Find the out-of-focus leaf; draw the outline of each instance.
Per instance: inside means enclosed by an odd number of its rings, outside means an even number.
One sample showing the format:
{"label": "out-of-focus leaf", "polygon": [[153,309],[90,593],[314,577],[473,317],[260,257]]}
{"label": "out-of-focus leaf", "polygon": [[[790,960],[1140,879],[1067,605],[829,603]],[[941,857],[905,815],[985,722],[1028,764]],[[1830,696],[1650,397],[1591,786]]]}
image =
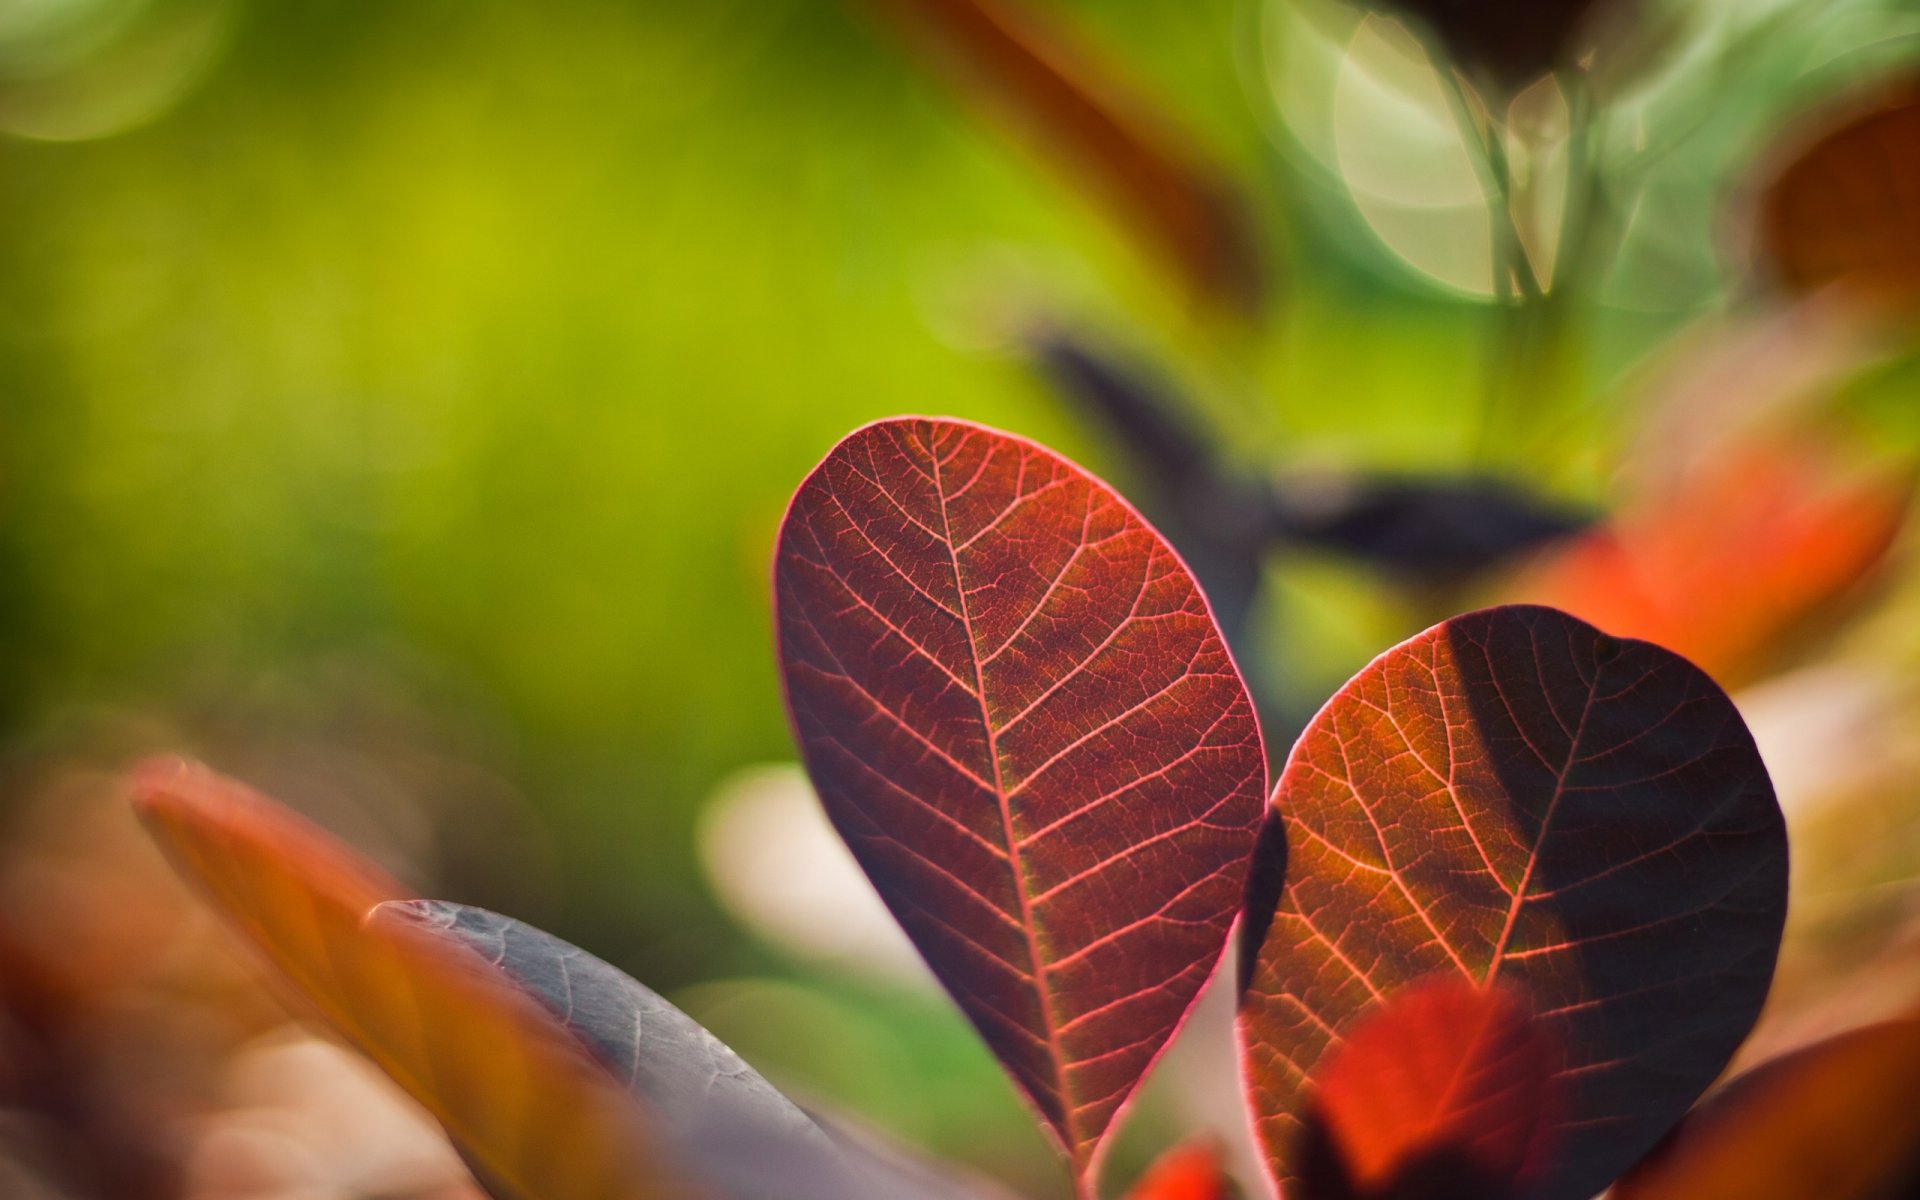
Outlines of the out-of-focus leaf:
{"label": "out-of-focus leaf", "polygon": [[658,1152],[650,1114],[542,1008],[475,952],[401,923],[364,924],[374,906],[407,896],[405,890],[327,834],[265,797],[198,765],[172,760],[144,765],[135,779],[135,805],[174,865],[281,975],[303,1006],[389,1074],[444,1125],[487,1187],[503,1200],[682,1200],[698,1194]]}
{"label": "out-of-focus leaf", "polygon": [[1397,993],[1356,1027],[1316,1074],[1300,1200],[1446,1200],[1466,1196],[1489,1200],[1518,1196],[1549,1167],[1562,1100],[1560,1052],[1518,997],[1499,987],[1482,988],[1458,976],[1441,975]]}
{"label": "out-of-focus leaf", "polygon": [[1284,869],[1284,886],[1252,890],[1242,936],[1254,958],[1239,1014],[1247,1083],[1273,1174],[1290,1187],[1300,1172],[1301,1114],[1322,1061],[1359,1020],[1408,982],[1435,973],[1516,989],[1564,1055],[1565,1107],[1553,1130],[1562,1147],[1531,1200],[1586,1200],[1646,1152],[1722,1069],[1756,1018],[1773,972],[1786,906],[1785,826],[1758,752],[1730,699],[1702,672],[1673,653],[1643,642],[1613,638],[1555,609],[1509,605],[1452,619],[1384,654],[1331,699],[1296,745],[1274,794],[1269,828],[1253,878],[1271,881]]}
{"label": "out-of-focus leaf", "polygon": [[371,924],[398,921],[455,941],[476,952],[536,998],[618,1078],[649,1103],[689,1159],[701,1162],[704,1176],[735,1200],[938,1200],[975,1194],[931,1165],[888,1155],[871,1142],[824,1129],[703,1027],[644,985],[581,949],[522,922],[476,908],[440,901],[389,902],[376,910]]}
{"label": "out-of-focus leaf", "polygon": [[905,417],[871,425],[845,438],[799,488],[780,534],[776,566],[778,644],[789,705],[805,760],[828,814],[903,927],[1066,1150],[1080,1179],[1090,1179],[1104,1135],[1213,972],[1239,901],[1266,775],[1260,734],[1243,685],[1194,581],[1164,541],[1106,485],[1037,444],[966,423]]}
{"label": "out-of-focus leaf", "polygon": [[976,101],[1016,128],[1048,160],[1060,164],[1133,230],[1178,275],[1193,294],[1231,310],[1249,313],[1258,307],[1265,293],[1261,248],[1250,220],[1249,206],[1222,170],[1205,160],[1186,136],[1065,35],[1015,0],[860,0],[964,87]]}
{"label": "out-of-focus leaf", "polygon": [[1617,1200],[1892,1200],[1912,1196],[1920,1176],[1920,1022],[1912,1019],[1861,1028],[1772,1059],[1730,1081],[1685,1119],[1664,1144],[1616,1185],[1610,1195]]}
{"label": "out-of-focus leaf", "polygon": [[1580,531],[1591,523],[1591,515],[1546,500],[1504,480],[1481,476],[1423,478],[1382,476],[1290,480],[1281,482],[1273,504],[1276,534],[1284,539],[1357,559],[1408,583],[1434,587],[1461,583],[1521,554]]}
{"label": "out-of-focus leaf", "polygon": [[1506,88],[1517,89],[1556,67],[1571,63],[1583,48],[1580,36],[1598,11],[1621,0],[1359,0],[1364,7],[1410,15],[1429,28],[1440,43],[1464,67],[1473,72],[1484,72]]}
{"label": "out-of-focus leaf", "polygon": [[1561,607],[1603,628],[1671,647],[1729,685],[1749,678],[1881,563],[1906,519],[1914,482],[1910,468],[1842,473],[1813,445],[1757,442],[1691,474],[1679,487],[1554,550],[1525,570],[1505,594],[1512,599]]}
{"label": "out-of-focus leaf", "polygon": [[1211,1138],[1200,1138],[1176,1146],[1162,1154],[1127,1194],[1127,1200],[1232,1200],[1236,1193],[1223,1165],[1220,1145]]}
{"label": "out-of-focus leaf", "polygon": [[1763,194],[1760,221],[1762,252],[1779,283],[1791,291],[1806,292],[1837,284],[1870,301],[1910,312],[1920,303],[1920,81],[1913,81],[1863,113],[1858,113],[1797,154],[1776,176]]}

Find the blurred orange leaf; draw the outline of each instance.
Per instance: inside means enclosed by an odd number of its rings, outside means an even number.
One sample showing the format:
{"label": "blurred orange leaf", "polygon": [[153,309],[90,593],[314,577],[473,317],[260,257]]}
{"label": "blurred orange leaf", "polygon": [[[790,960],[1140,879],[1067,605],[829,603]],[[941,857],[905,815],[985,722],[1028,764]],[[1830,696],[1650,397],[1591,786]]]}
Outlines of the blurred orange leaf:
{"label": "blurred orange leaf", "polygon": [[1558,1078],[1562,1059],[1548,1033],[1533,1021],[1525,1005],[1500,988],[1483,988],[1457,976],[1442,976],[1406,988],[1356,1028],[1316,1076],[1301,1194],[1314,1200],[1352,1200],[1390,1197],[1409,1200],[1470,1195],[1486,1200],[1516,1195],[1546,1168],[1562,1106]]}
{"label": "blurred orange leaf", "polygon": [[1737,1077],[1706,1100],[1657,1151],[1616,1185],[1610,1195],[1616,1200],[1876,1200],[1912,1195],[1920,1170],[1920,1021],[1908,1020],[1860,1028],[1775,1058]]}
{"label": "blurred orange leaf", "polygon": [[1228,1200],[1234,1193],[1221,1161],[1221,1148],[1212,1138],[1200,1138],[1176,1146],[1161,1155],[1128,1193],[1127,1200]]}
{"label": "blurred orange leaf", "polygon": [[404,889],[350,849],[275,802],[197,764],[172,759],[143,765],[135,779],[135,806],[175,866],[237,932],[273,965],[303,1003],[336,1033],[375,1062],[441,1122],[490,1189],[518,1200],[664,1200],[690,1196],[652,1151],[649,1121],[637,1101],[537,1004],[475,952],[402,922],[366,924],[367,914],[380,902],[407,897]]}
{"label": "blurred orange leaf", "polygon": [[1624,511],[1614,521],[1564,543],[1533,563],[1505,594],[1508,599],[1562,608],[1619,636],[1650,640],[1690,659],[1726,686],[1751,679],[1783,642],[1802,631],[1881,563],[1905,521],[1914,483],[1911,469],[1881,469],[1841,476],[1825,453],[1784,439],[1749,444],[1692,473],[1667,494]]}
{"label": "blurred orange leaf", "polygon": [[1807,292],[1840,282],[1870,300],[1906,309],[1920,303],[1920,83],[1909,83],[1904,89],[1825,133],[1780,170],[1762,196],[1760,222],[1762,249],[1780,283],[1793,292]]}
{"label": "blurred orange leaf", "polygon": [[1059,162],[1154,251],[1197,296],[1243,314],[1257,309],[1265,288],[1260,250],[1244,200],[1222,171],[1206,161],[1164,116],[1128,90],[1067,36],[1012,0],[864,0],[896,31],[967,90],[974,99],[1023,134],[1046,160]]}

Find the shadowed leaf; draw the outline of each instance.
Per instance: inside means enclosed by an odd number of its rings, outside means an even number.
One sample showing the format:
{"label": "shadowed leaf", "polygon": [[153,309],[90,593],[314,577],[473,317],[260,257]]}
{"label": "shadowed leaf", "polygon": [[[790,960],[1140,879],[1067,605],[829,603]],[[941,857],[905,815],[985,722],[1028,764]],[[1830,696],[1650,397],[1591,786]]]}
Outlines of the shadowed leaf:
{"label": "shadowed leaf", "polygon": [[1723,1067],[1755,1019],[1772,973],[1785,912],[1785,827],[1757,750],[1731,702],[1700,670],[1658,646],[1613,638],[1557,610],[1514,605],[1457,617],[1385,653],[1331,699],[1296,745],[1274,795],[1272,820],[1284,822],[1288,854],[1286,883],[1272,914],[1249,913],[1249,927],[1266,929],[1239,1017],[1250,1095],[1273,1170],[1284,1183],[1295,1179],[1307,1082],[1361,1018],[1408,981],[1436,973],[1514,988],[1563,1052],[1565,1104],[1554,1169],[1530,1200],[1586,1200],[1652,1146]]}
{"label": "shadowed leaf", "polygon": [[905,417],[865,427],[839,444],[798,490],[780,535],[776,568],[778,639],[790,710],[808,768],[829,815],[897,919],[1070,1155],[1077,1173],[1087,1178],[1105,1133],[1214,970],[1241,895],[1265,772],[1259,733],[1244,687],[1192,578],[1163,540],[1105,485],[1039,445],[966,423]]}
{"label": "shadowed leaf", "polygon": [[1664,1145],[1615,1186],[1613,1200],[1887,1200],[1913,1196],[1920,1173],[1920,1021],[1906,1020],[1857,1029],[1765,1062],[1724,1085],[1683,1121]]}
{"label": "shadowed leaf", "polygon": [[1560,1113],[1560,1053],[1517,997],[1500,988],[1482,988],[1461,977],[1441,975],[1400,992],[1356,1026],[1315,1075],[1302,1159],[1301,1200],[1442,1200],[1469,1195],[1484,1200],[1518,1196],[1546,1171]]}
{"label": "shadowed leaf", "polygon": [[946,1178],[934,1165],[887,1153],[886,1147],[819,1125],[703,1027],[644,985],[581,949],[525,923],[476,908],[443,901],[423,900],[387,903],[376,910],[370,924],[405,923],[432,936],[444,936],[477,953],[533,996],[614,1074],[649,1104],[689,1160],[701,1162],[704,1176],[735,1200],[928,1200],[975,1195],[964,1183]]}
{"label": "shadowed leaf", "polygon": [[1750,679],[1882,562],[1906,519],[1914,482],[1909,468],[1840,473],[1828,456],[1805,444],[1756,442],[1692,473],[1675,489],[1552,551],[1527,569],[1506,593],[1514,599],[1560,607],[1620,635],[1642,638],[1676,650],[1728,685]]}
{"label": "shadowed leaf", "polygon": [[1782,168],[1763,194],[1760,219],[1762,251],[1779,283],[1791,291],[1806,292],[1839,283],[1868,301],[1910,311],[1920,304],[1920,84],[1913,83],[1829,131]]}
{"label": "shadowed leaf", "polygon": [[1210,1138],[1200,1138],[1174,1147],[1161,1155],[1127,1194],[1126,1200],[1231,1200],[1237,1194],[1224,1170],[1219,1143]]}
{"label": "shadowed leaf", "polygon": [[1015,128],[1047,159],[1062,164],[1179,275],[1191,293],[1232,310],[1251,312],[1259,306],[1265,290],[1260,251],[1244,201],[1221,170],[1203,159],[1163,116],[1127,90],[1088,53],[1015,0],[859,0],[970,92],[976,101]]}
{"label": "shadowed leaf", "polygon": [[137,775],[134,803],[170,859],[233,928],[279,972],[302,1006],[383,1069],[442,1123],[486,1185],[504,1200],[682,1200],[695,1194],[653,1152],[649,1116],[549,1015],[476,953],[400,923],[363,924],[372,908],[407,893],[347,847],[271,800],[197,765],[169,760],[145,765]]}
{"label": "shadowed leaf", "polygon": [[1360,0],[1363,7],[1410,15],[1425,25],[1458,63],[1475,74],[1484,73],[1506,88],[1517,89],[1557,67],[1572,63],[1584,47],[1580,36],[1596,13],[1623,0]]}

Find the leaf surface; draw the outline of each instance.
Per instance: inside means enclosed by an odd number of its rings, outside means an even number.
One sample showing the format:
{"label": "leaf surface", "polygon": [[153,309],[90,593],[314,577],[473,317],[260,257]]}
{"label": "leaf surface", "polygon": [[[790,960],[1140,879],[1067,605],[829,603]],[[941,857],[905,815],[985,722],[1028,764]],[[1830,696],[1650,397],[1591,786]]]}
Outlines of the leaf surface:
{"label": "leaf surface", "polygon": [[1199,1138],[1175,1146],[1161,1155],[1128,1193],[1126,1200],[1230,1200],[1236,1194],[1222,1164],[1220,1144],[1211,1138]]}
{"label": "leaf surface", "polygon": [[1910,1019],[1860,1028],[1770,1060],[1731,1080],[1688,1116],[1656,1153],[1629,1173],[1610,1194],[1616,1200],[1847,1200],[1896,1200],[1920,1184],[1920,1104],[1914,1103],[1920,1083],[1920,1020]]}
{"label": "leaf surface", "polygon": [[1565,609],[1604,628],[1675,649],[1728,685],[1752,679],[1791,642],[1833,609],[1883,561],[1905,523],[1914,488],[1911,468],[1846,469],[1813,444],[1766,440],[1727,450],[1719,461],[1692,473],[1671,491],[1631,507],[1611,522],[1550,551],[1515,580],[1507,594],[1516,599]]}
{"label": "leaf surface", "polygon": [[1219,168],[1205,160],[1175,126],[1086,51],[1017,0],[865,0],[889,25],[965,88],[985,108],[1021,133],[1046,158],[1060,164],[1178,274],[1190,293],[1230,310],[1249,312],[1258,307],[1265,289],[1260,252],[1244,199]]}
{"label": "leaf surface", "polygon": [[1194,581],[1164,541],[1105,485],[1039,445],[966,423],[905,417],[865,427],[839,444],[799,489],[780,535],[776,567],[778,637],[789,706],[805,760],[828,815],[917,947],[1086,1177],[1105,1133],[1214,970],[1239,901],[1266,776],[1260,736],[1246,692]]}
{"label": "leaf surface", "polygon": [[1315,1076],[1303,1194],[1311,1200],[1441,1200],[1466,1195],[1492,1200],[1520,1195],[1549,1166],[1561,1101],[1560,1053],[1521,1000],[1501,987],[1482,988],[1456,975],[1440,975],[1402,990],[1360,1023]]}
{"label": "leaf surface", "polygon": [[334,838],[267,798],[198,765],[169,760],[145,765],[137,776],[134,803],[172,862],[236,931],[278,971],[303,1007],[372,1060],[440,1121],[489,1188],[506,1200],[684,1200],[696,1194],[655,1150],[650,1115],[544,1011],[473,951],[398,923],[363,924],[375,905],[406,896],[404,889]]}
{"label": "leaf surface", "polygon": [[1383,654],[1328,702],[1296,745],[1273,797],[1275,838],[1265,837],[1255,878],[1271,880],[1282,857],[1285,883],[1251,900],[1243,934],[1251,959],[1240,1012],[1243,1059],[1260,1136],[1277,1179],[1295,1181],[1308,1081],[1359,1020],[1405,983],[1435,973],[1514,988],[1563,1052],[1564,1115],[1554,1132],[1563,1149],[1531,1200],[1586,1200],[1652,1146],[1723,1067],[1755,1019],[1772,974],[1785,913],[1785,827],[1757,749],[1730,700],[1704,673],[1670,652],[1643,642],[1615,639],[1558,610],[1512,605],[1457,617]]}
{"label": "leaf surface", "polygon": [[1801,149],[1778,173],[1762,196],[1760,227],[1763,249],[1779,282],[1791,291],[1806,292],[1841,283],[1866,300],[1912,313],[1920,303],[1920,80],[1909,80],[1906,86],[1826,131],[1816,142]]}

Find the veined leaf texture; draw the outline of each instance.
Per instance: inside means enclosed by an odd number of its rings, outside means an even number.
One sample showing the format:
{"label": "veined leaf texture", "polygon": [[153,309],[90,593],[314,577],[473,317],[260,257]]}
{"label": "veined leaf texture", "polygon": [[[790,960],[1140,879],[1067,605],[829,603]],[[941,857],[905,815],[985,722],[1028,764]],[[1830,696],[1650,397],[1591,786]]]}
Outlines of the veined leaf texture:
{"label": "veined leaf texture", "polygon": [[[1259,1134],[1281,1185],[1295,1184],[1311,1080],[1362,1019],[1411,982],[1436,974],[1514,989],[1564,1054],[1555,1169],[1524,1194],[1531,1200],[1583,1200],[1597,1193],[1657,1142],[1724,1066],[1756,1017],[1771,979],[1785,913],[1787,859],[1784,823],[1755,745],[1730,700],[1706,675],[1676,655],[1647,643],[1613,638],[1558,610],[1512,605],[1452,619],[1382,655],[1325,705],[1297,744],[1273,796],[1273,820],[1284,833],[1285,882],[1249,911],[1244,936],[1252,956],[1240,1009],[1243,1061]],[[1265,837],[1263,854],[1278,854],[1279,839]]]}
{"label": "veined leaf texture", "polygon": [[867,426],[842,441],[799,488],[780,535],[775,572],[778,639],[790,710],[806,763],[831,819],[917,947],[1066,1150],[1083,1182],[1112,1123],[1213,972],[1239,904],[1265,786],[1264,750],[1249,698],[1198,587],[1167,543],[1106,485],[1038,444],[959,421],[901,417]]}

